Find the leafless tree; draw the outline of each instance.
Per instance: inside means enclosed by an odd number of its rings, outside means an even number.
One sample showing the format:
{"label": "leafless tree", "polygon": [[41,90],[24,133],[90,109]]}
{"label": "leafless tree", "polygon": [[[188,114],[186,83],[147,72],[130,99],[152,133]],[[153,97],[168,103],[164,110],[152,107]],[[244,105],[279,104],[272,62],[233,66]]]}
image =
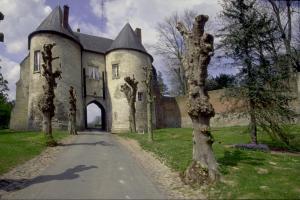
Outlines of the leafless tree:
{"label": "leafless tree", "polygon": [[121,90],[125,95],[130,109],[129,116],[130,127],[130,131],[135,133],[136,131],[136,120],[135,116],[136,110],[135,106],[137,90],[138,81],[135,80],[134,75],[132,79],[130,76],[124,78],[125,83],[121,86]]}
{"label": "leafless tree", "polygon": [[176,29],[176,26],[179,21],[182,21],[184,23],[188,30],[191,30],[194,19],[196,15],[196,12],[192,10],[185,10],[182,16],[177,13],[173,13],[170,17],[165,18],[165,20],[157,25],[156,29],[158,34],[158,40],[154,47],[157,54],[163,57],[164,65],[169,68],[171,73],[170,76],[174,76],[175,75],[173,83],[174,84],[178,83],[178,88],[179,94],[183,95],[187,94],[187,80],[182,62],[183,56],[185,49],[184,42],[182,38]]}
{"label": "leafless tree", "polygon": [[152,83],[153,75],[152,66],[150,65],[142,68],[144,69],[146,79],[143,82],[146,87],[147,103],[147,121],[148,137],[148,141],[153,142],[153,127],[152,123],[153,111],[153,103],[154,99],[152,91]]}
{"label": "leafless tree", "polygon": [[54,90],[57,86],[56,80],[57,78],[61,78],[61,73],[63,73],[59,70],[55,70],[53,73],[53,69],[52,64],[53,60],[60,58],[58,57],[54,57],[53,59],[52,53],[52,49],[56,44],[54,43],[52,44],[44,44],[42,54],[43,61],[44,63],[42,64],[43,70],[42,76],[46,79],[45,85],[43,85],[43,89],[44,93],[42,97],[40,98],[38,106],[41,111],[43,115],[43,124],[42,129],[45,134],[46,138],[46,145],[49,146],[56,146],[57,144],[52,135],[52,118],[53,118],[55,114],[55,110],[54,99],[55,97]]}
{"label": "leafless tree", "polygon": [[[213,43],[214,37],[208,33],[204,33],[204,29],[205,25],[208,20],[208,15],[200,15],[196,17],[191,31],[188,30],[184,24],[180,22],[177,24],[177,28],[184,40],[186,51],[183,58],[183,64],[188,82],[188,99],[187,110],[193,124],[193,161],[192,163],[185,172],[184,179],[185,183],[196,183],[201,184],[203,181],[203,176],[208,175],[210,182],[211,181],[215,181],[219,178],[218,166],[212,150],[213,138],[210,132],[210,118],[214,116],[215,112],[209,100],[208,94],[206,90],[205,83],[208,75],[207,72],[207,68],[214,50]],[[208,174],[205,171],[206,168],[208,170]]]}
{"label": "leafless tree", "polygon": [[73,135],[77,135],[76,124],[76,110],[77,112],[76,103],[76,94],[74,89],[72,85],[69,90],[69,103],[70,107],[69,110],[69,121],[68,128],[69,134]]}

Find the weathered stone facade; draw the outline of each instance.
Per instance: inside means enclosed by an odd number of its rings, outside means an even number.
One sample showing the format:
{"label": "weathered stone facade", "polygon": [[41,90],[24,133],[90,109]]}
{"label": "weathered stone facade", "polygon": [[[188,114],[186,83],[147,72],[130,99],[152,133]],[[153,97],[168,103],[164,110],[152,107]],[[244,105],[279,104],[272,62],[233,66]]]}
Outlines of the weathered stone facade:
{"label": "weathered stone facade", "polygon": [[[129,107],[126,101],[125,95],[120,91],[120,85],[124,84],[124,77],[134,75],[138,82],[138,92],[142,94],[142,99],[137,100],[136,105],[136,115],[137,131],[146,131],[147,114],[146,113],[145,88],[141,81],[145,79],[143,68],[145,66],[152,66],[153,57],[147,53],[142,45],[141,40],[140,29],[137,35],[127,23],[115,40],[88,35],[80,33],[74,33],[64,19],[66,16],[62,13],[68,13],[68,7],[64,7],[64,12],[58,6],[28,38],[29,54],[21,64],[20,79],[17,84],[16,104],[12,113],[10,128],[20,130],[41,130],[42,116],[38,108],[38,101],[43,92],[44,77],[42,77],[41,72],[42,68],[36,71],[35,67],[37,64],[36,52],[42,50],[44,44],[56,43],[56,45],[53,49],[53,57],[60,57],[53,62],[54,70],[58,68],[62,71],[62,79],[57,81],[58,83],[55,93],[55,115],[52,122],[53,128],[62,129],[67,129],[68,123],[68,89],[73,86],[77,96],[77,114],[76,116],[78,129],[82,129],[86,128],[86,108],[91,102],[96,104],[101,108],[104,127],[105,130],[113,132],[124,132],[129,130]],[[113,79],[112,65],[118,64],[118,77]]]}

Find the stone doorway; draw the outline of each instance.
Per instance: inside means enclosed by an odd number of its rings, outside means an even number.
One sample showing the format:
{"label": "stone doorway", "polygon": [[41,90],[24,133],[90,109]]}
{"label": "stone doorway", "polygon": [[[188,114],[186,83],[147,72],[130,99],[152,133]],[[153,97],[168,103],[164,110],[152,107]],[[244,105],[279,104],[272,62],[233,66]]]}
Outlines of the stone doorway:
{"label": "stone doorway", "polygon": [[106,113],[104,108],[100,103],[96,101],[93,101],[86,105],[86,129],[88,129],[106,131]]}

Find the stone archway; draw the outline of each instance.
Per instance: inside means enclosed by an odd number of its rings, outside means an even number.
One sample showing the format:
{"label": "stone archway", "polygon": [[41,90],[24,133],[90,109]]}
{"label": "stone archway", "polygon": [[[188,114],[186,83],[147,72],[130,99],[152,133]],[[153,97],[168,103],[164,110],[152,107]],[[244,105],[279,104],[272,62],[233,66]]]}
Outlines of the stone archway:
{"label": "stone archway", "polygon": [[[104,106],[100,103],[97,101],[96,100],[89,102],[86,106],[86,113],[85,122],[86,120],[85,127],[87,129],[98,129],[104,131],[108,130],[107,129],[106,118],[106,112]],[[102,125],[100,126],[102,127],[98,126],[93,127],[89,126],[88,118],[89,114],[89,109],[87,108],[91,105],[96,105],[99,109],[98,111],[100,110],[100,114],[99,112],[97,114],[99,115],[96,117],[101,116],[100,123],[98,123]],[[97,112],[95,109],[94,112]]]}

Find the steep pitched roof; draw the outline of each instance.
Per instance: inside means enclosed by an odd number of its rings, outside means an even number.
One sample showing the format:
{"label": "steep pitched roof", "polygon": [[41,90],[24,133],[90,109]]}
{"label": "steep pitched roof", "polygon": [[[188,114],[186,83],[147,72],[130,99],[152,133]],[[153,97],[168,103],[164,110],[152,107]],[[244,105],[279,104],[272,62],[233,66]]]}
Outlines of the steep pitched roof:
{"label": "steep pitched roof", "polygon": [[142,44],[137,37],[136,33],[134,32],[129,23],[127,23],[123,28],[111,45],[110,47],[107,51],[107,53],[113,50],[122,49],[130,49],[135,50],[148,54],[153,59],[151,55],[147,52]]}
{"label": "steep pitched roof", "polygon": [[29,41],[34,34],[44,32],[55,32],[66,36],[78,42],[79,42],[79,40],[75,34],[73,32],[70,26],[68,24],[66,28],[64,27],[63,26],[63,17],[62,10],[59,5],[57,7],[52,10],[52,11],[44,21],[40,24],[36,30],[29,35]]}
{"label": "steep pitched roof", "polygon": [[75,35],[77,35],[81,44],[82,44],[84,50],[92,51],[94,52],[101,53],[105,54],[107,50],[111,45],[113,41],[113,40],[106,38],[95,36],[90,35],[77,32],[75,32]]}

